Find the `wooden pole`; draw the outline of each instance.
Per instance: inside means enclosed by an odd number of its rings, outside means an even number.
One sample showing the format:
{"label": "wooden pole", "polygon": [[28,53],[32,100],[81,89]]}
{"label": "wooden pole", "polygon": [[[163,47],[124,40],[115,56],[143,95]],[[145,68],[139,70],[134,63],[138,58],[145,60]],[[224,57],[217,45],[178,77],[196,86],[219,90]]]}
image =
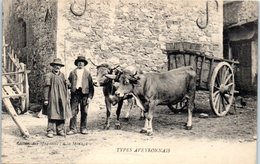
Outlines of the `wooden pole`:
{"label": "wooden pole", "polygon": [[9,52],[7,52],[6,61],[6,65],[7,63],[6,68],[6,72],[11,72],[10,69],[10,57]]}
{"label": "wooden pole", "polygon": [[[24,80],[23,74],[19,74],[17,75],[18,77],[18,82],[24,83],[23,82],[23,78]],[[21,89],[19,90],[23,92],[24,88],[23,87],[23,83],[21,86],[20,84],[18,88]],[[18,70],[18,71],[22,71],[21,64],[23,63],[19,63],[20,67]]]}
{"label": "wooden pole", "polygon": [[30,102],[29,99],[29,87],[28,80],[28,76],[26,68],[26,65],[22,63],[21,62],[21,66],[24,72],[24,79],[23,77],[24,83],[24,87],[23,85],[24,90],[22,91],[26,94],[26,98],[25,102],[26,100],[25,105],[25,111],[26,113],[29,109],[30,104],[28,103]]}
{"label": "wooden pole", "polygon": [[[15,72],[14,69],[14,64],[13,60],[10,60],[11,62],[10,61],[11,65],[10,72]],[[14,50],[12,49],[11,57],[9,58],[13,59],[14,57]],[[15,78],[13,77],[12,78],[15,82]]]}
{"label": "wooden pole", "polygon": [[13,83],[2,83],[2,86],[18,86],[23,83],[21,82],[15,82]]}
{"label": "wooden pole", "polygon": [[23,93],[21,94],[14,94],[6,95],[2,95],[2,98],[13,98],[17,97],[17,98],[25,96],[24,97],[27,95]]}
{"label": "wooden pole", "polygon": [[[11,72],[3,71],[2,75],[9,75],[20,74],[24,74],[25,72],[23,71]],[[26,73],[30,73],[29,69],[28,72],[27,70]]]}
{"label": "wooden pole", "polygon": [[[2,84],[3,82],[2,86],[3,84],[8,82],[9,83],[14,83],[14,81],[7,75],[3,76],[2,77]],[[18,94],[22,94],[23,90],[21,90],[16,86],[13,87],[13,88]]]}
{"label": "wooden pole", "polygon": [[[18,77],[19,82],[23,83],[20,85],[19,86],[20,91],[23,93],[24,93],[24,78],[25,80],[24,74],[18,74],[19,79]],[[26,106],[26,98],[27,94],[26,96],[20,98],[21,104],[21,108],[23,113],[25,113],[27,111]],[[21,71],[24,71],[23,64],[24,63],[20,63],[20,68],[17,70]]]}
{"label": "wooden pole", "polygon": [[21,132],[24,136],[25,137],[29,137],[30,135],[27,129],[26,128],[21,122],[18,118],[18,116],[15,111],[15,110],[10,101],[11,100],[7,98],[3,98],[4,105],[6,106],[7,110],[14,121],[20,130]]}
{"label": "wooden pole", "polygon": [[3,67],[5,70],[6,66],[6,47],[5,42],[5,38],[3,35],[3,59],[2,57],[3,63]]}

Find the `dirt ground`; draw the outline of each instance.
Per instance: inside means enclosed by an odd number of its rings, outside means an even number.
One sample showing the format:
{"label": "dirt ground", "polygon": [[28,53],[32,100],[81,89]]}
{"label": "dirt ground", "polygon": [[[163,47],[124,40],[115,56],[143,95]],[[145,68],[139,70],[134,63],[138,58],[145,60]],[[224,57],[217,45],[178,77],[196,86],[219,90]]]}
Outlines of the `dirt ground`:
{"label": "dirt ground", "polygon": [[[188,164],[192,163],[205,164],[211,163],[215,164],[251,164],[256,163],[257,125],[257,104],[256,97],[251,96],[245,98],[247,106],[243,108],[231,109],[230,113],[223,117],[216,117],[212,112],[209,104],[208,93],[200,91],[196,93],[196,108],[193,115],[193,129],[188,131],[184,129],[184,125],[187,118],[187,113],[183,112],[175,114],[169,110],[166,106],[159,107],[154,114],[153,124],[154,130],[154,136],[149,136],[139,133],[140,129],[143,127],[144,121],[139,120],[139,108],[134,108],[131,112],[129,121],[121,120],[122,129],[117,130],[113,127],[116,119],[115,106],[113,109],[111,129],[107,130],[103,129],[106,116],[106,112],[104,103],[97,103],[94,101],[103,99],[100,89],[97,89],[95,97],[89,108],[88,125],[89,134],[85,135],[79,134],[63,137],[59,136],[55,136],[51,139],[46,137],[47,117],[39,118],[35,117],[35,113],[30,113],[18,116],[27,128],[31,136],[29,139],[23,139],[17,127],[11,118],[7,113],[2,113],[2,163],[90,163],[116,163],[120,164],[129,163],[177,163]],[[209,118],[200,118],[201,113],[209,114]],[[123,105],[122,118],[124,117],[126,105]],[[40,107],[32,105],[32,110]]]}

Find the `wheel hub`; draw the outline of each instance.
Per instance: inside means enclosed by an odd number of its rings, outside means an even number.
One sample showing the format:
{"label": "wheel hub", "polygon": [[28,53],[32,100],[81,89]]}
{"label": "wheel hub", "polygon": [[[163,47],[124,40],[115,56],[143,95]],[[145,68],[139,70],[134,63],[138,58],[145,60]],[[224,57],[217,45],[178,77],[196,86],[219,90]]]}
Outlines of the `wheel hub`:
{"label": "wheel hub", "polygon": [[228,89],[228,87],[223,84],[221,84],[220,87],[219,91],[221,92],[219,93],[225,94],[223,93],[227,93]]}

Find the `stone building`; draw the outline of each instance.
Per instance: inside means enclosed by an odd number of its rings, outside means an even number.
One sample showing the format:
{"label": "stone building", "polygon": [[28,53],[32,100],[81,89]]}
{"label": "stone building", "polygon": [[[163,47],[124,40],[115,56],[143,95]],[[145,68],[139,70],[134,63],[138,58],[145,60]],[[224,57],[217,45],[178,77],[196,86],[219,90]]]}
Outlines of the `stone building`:
{"label": "stone building", "polygon": [[[32,101],[37,101],[41,99],[41,93],[43,75],[49,68],[49,63],[56,57],[61,57],[67,66],[63,71],[67,72],[71,70],[75,67],[73,63],[76,57],[80,54],[84,55],[88,58],[97,63],[105,62],[110,63],[112,59],[117,59],[121,63],[132,64],[148,71],[152,68],[161,71],[167,70],[167,57],[162,51],[165,47],[166,43],[185,42],[196,43],[200,45],[202,51],[209,55],[213,55],[217,57],[223,58],[223,2],[220,0],[213,1],[169,0],[86,0],[14,0],[10,1],[4,0],[4,33],[6,42],[12,46],[32,72],[29,74],[30,84],[30,93]],[[95,67],[89,63],[88,68],[95,74]],[[203,26],[202,28],[197,25]]]}
{"label": "stone building", "polygon": [[257,93],[257,56],[258,50],[257,52],[258,38],[258,1],[236,1],[230,2],[224,2],[224,37],[223,41],[224,49],[224,57],[230,59],[238,60],[240,62],[240,66],[236,76],[237,80],[237,86],[241,92],[245,93],[252,92]]}
{"label": "stone building", "polygon": [[28,74],[29,78],[30,94],[30,100],[37,101],[41,99],[42,91],[42,86],[43,76],[46,71],[49,62],[56,56],[56,52],[57,46],[56,47],[57,33],[57,2],[53,1],[27,0],[4,0],[3,3],[4,18],[3,25],[3,33],[6,43],[10,45],[15,51],[15,53],[19,56],[20,60],[26,64],[28,69],[32,72]]}

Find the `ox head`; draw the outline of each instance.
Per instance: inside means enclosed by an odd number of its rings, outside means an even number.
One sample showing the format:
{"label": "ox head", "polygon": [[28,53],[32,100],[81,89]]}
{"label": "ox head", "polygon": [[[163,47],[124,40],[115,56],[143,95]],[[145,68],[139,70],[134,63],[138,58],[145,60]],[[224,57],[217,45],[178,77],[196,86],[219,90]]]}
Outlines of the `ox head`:
{"label": "ox head", "polygon": [[116,78],[118,74],[118,70],[116,68],[120,67],[119,66],[113,67],[111,67],[107,64],[103,64],[96,66],[97,70],[97,76],[95,82],[94,80],[94,85],[99,87],[100,86],[104,86],[110,82],[111,82],[111,78]]}
{"label": "ox head", "polygon": [[137,72],[138,71],[132,71],[132,68],[130,71],[127,67],[123,72],[119,79],[119,85],[115,93],[116,95],[116,96],[120,97],[124,97],[131,93],[133,93],[134,89],[135,86],[140,84],[139,83],[140,78]]}

